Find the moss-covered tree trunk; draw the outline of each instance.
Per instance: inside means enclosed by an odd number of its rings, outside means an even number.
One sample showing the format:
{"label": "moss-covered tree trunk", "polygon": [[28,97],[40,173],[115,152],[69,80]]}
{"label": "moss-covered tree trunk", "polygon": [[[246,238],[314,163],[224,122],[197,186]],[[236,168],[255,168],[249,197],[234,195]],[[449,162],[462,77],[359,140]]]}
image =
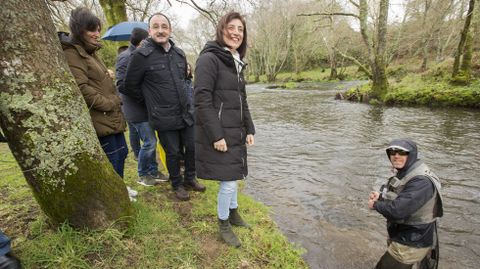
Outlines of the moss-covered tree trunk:
{"label": "moss-covered tree trunk", "polygon": [[107,22],[107,29],[112,26],[121,22],[126,21],[128,20],[125,3],[126,5],[126,0],[99,0],[100,3],[104,12]]}
{"label": "moss-covered tree trunk", "polygon": [[389,0],[381,0],[380,4],[377,27],[377,36],[376,40],[373,65],[371,66],[372,72],[372,98],[382,99],[388,90],[388,80],[386,72],[387,64],[386,50],[387,40],[387,24],[388,16]]}
{"label": "moss-covered tree trunk", "polygon": [[460,66],[461,64],[463,54],[464,56],[465,49],[465,45],[470,28],[470,25],[473,17],[475,2],[475,0],[470,0],[469,2],[469,6],[463,29],[461,33],[460,40],[455,54],[455,58],[452,72],[452,76],[453,80],[457,80],[456,76],[458,75]]}
{"label": "moss-covered tree trunk", "polygon": [[69,222],[73,227],[101,229],[120,219],[126,220],[133,213],[126,188],[121,178],[116,174],[103,151],[96,136],[87,107],[67,65],[48,10],[44,0],[21,1],[11,0],[3,0],[0,12],[0,25],[4,26],[0,32],[0,124],[8,140],[10,148],[20,166],[27,181],[35,197],[45,214],[55,223]]}

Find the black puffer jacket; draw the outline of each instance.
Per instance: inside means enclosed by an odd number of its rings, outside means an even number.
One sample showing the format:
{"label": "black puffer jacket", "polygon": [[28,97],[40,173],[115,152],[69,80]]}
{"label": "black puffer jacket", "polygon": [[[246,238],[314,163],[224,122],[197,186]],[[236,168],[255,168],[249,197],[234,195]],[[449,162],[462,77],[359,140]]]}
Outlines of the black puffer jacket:
{"label": "black puffer jacket", "polygon": [[[411,215],[424,205],[434,194],[434,185],[426,176],[417,176],[407,183],[396,199],[392,201],[380,200],[374,203],[374,208],[387,219],[387,227],[389,238],[393,241],[406,245],[414,247],[427,247],[432,246],[435,227],[435,222],[427,224],[414,225],[410,225],[393,223],[392,221],[398,219],[403,219],[408,216]],[[417,146],[413,141],[406,139],[398,139],[391,142],[390,146],[399,146],[409,150],[408,158],[404,168],[398,170],[397,178],[402,179],[406,174],[417,166],[421,162],[417,156]]]}
{"label": "black puffer jacket", "polygon": [[120,90],[120,92],[134,99],[139,103],[145,103],[147,108],[150,125],[156,130],[161,131],[177,130],[185,127],[193,125],[193,109],[187,101],[185,86],[186,60],[184,52],[180,49],[170,40],[171,47],[167,53],[163,47],[149,38],[144,46],[136,50],[132,54],[125,78],[125,88]]}
{"label": "black puffer jacket", "polygon": [[[248,174],[247,163],[246,135],[256,133],[250,114],[246,98],[245,83],[243,73],[237,74],[233,56],[230,52],[221,47],[215,42],[208,42],[196,62],[194,95],[195,109],[195,155],[197,176],[201,178],[227,181],[243,179]],[[214,149],[213,143],[224,138],[228,148],[227,152],[220,152]]]}

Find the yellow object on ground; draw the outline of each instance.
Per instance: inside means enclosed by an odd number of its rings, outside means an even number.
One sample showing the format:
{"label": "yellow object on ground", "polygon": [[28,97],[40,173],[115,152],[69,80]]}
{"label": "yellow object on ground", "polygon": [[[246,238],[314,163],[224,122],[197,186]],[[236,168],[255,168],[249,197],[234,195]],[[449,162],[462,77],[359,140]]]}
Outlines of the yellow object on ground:
{"label": "yellow object on ground", "polygon": [[162,163],[163,169],[159,167],[159,170],[164,171],[166,171],[168,174],[168,169],[166,163],[166,155],[165,151],[162,146],[160,142],[160,140],[157,132],[157,142],[158,140],[157,147],[158,157],[160,160],[161,165]]}

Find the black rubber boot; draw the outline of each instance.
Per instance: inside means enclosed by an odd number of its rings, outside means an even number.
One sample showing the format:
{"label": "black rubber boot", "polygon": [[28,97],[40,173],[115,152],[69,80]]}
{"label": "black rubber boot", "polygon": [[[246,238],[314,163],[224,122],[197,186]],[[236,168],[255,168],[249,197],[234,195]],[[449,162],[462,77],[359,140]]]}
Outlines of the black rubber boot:
{"label": "black rubber boot", "polygon": [[238,208],[234,208],[236,209],[230,209],[229,217],[228,221],[229,219],[230,224],[231,224],[235,226],[239,226],[249,228],[251,228],[251,226],[242,219],[238,212]]}
{"label": "black rubber boot", "polygon": [[237,248],[241,246],[241,244],[239,240],[235,234],[233,233],[229,220],[223,220],[219,219],[219,232],[221,237],[225,243],[229,245]]}

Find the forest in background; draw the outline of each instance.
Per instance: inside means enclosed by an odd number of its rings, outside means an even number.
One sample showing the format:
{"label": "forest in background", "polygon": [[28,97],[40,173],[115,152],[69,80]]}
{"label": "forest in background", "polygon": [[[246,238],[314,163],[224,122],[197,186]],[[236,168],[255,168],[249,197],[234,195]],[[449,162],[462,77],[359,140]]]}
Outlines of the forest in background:
{"label": "forest in background", "polygon": [[[107,27],[124,20],[147,20],[150,15],[159,11],[171,16],[173,23],[173,40],[186,51],[189,61],[194,63],[206,41],[213,39],[217,18],[231,10],[237,10],[246,16],[248,33],[247,74],[251,82],[278,82],[279,73],[290,73],[289,79],[300,81],[313,79],[301,76],[302,72],[313,70],[329,73],[321,79],[333,80],[356,79],[370,79],[369,89],[371,97],[383,99],[390,89],[395,89],[388,81],[398,82],[411,73],[446,78],[450,84],[465,86],[475,82],[480,72],[479,62],[480,36],[480,26],[479,5],[473,0],[407,0],[401,1],[333,0],[205,0],[133,1],[129,0],[113,1],[100,1],[102,8],[93,0],[67,0],[50,2],[51,13],[58,30],[68,30],[68,14],[73,7],[81,5],[89,7],[103,18]],[[179,23],[182,19],[178,13],[171,13],[171,6],[180,4],[185,8],[193,7],[197,12],[190,20],[187,27],[181,27]],[[118,43],[105,41],[105,49],[101,53],[106,63],[113,68]],[[348,67],[356,67],[355,72],[349,72]]]}

